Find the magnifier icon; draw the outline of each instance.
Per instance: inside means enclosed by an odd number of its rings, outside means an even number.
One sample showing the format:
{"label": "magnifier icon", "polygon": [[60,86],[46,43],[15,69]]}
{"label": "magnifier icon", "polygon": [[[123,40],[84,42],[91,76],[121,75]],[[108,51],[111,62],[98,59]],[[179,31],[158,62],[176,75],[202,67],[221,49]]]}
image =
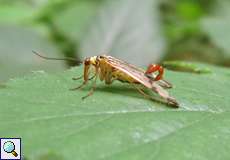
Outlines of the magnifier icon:
{"label": "magnifier icon", "polygon": [[13,154],[16,158],[18,156],[17,152],[15,150],[15,146],[13,142],[12,141],[8,141],[3,144],[3,148],[5,152]]}

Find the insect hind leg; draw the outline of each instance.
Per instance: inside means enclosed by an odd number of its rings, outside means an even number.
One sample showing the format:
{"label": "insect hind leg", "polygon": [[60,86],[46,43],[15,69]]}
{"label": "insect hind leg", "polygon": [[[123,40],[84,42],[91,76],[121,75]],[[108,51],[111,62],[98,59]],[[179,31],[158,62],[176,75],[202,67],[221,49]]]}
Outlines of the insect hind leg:
{"label": "insect hind leg", "polygon": [[139,93],[143,95],[146,99],[155,100],[153,101],[162,102],[160,100],[151,96],[144,92],[144,90],[136,86],[138,84],[132,84],[134,87],[135,88],[137,89]]}
{"label": "insect hind leg", "polygon": [[169,89],[173,87],[172,84],[167,81],[162,79],[163,80],[161,80],[154,82],[158,84],[165,89]]}
{"label": "insect hind leg", "polygon": [[[156,98],[147,94],[142,90],[144,89],[139,88],[134,84],[132,84],[139,92],[141,94],[146,98],[160,103],[166,103],[161,100],[162,99]],[[175,107],[178,107],[179,105],[174,98],[169,96],[170,97],[165,98],[164,96],[163,98],[161,94],[160,96],[167,101],[167,104]]]}

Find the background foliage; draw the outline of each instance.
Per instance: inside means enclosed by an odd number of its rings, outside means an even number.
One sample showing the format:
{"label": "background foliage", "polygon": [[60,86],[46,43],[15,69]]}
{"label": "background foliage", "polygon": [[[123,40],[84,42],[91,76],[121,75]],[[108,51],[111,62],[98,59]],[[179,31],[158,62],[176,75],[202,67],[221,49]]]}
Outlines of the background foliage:
{"label": "background foliage", "polygon": [[[161,62],[165,60],[181,60],[200,61],[220,65],[229,66],[229,37],[226,31],[229,27],[228,20],[228,12],[229,1],[203,0],[199,1],[187,0],[157,0],[159,1],[146,0],[140,3],[133,0],[120,0],[116,1],[102,0],[56,0],[52,1],[42,0],[0,0],[0,64],[2,73],[0,78],[3,82],[10,78],[27,73],[32,70],[45,70],[50,71],[59,70],[65,68],[63,64],[55,62],[54,66],[43,62],[39,60],[31,54],[31,50],[36,50],[51,56],[69,56],[77,59],[81,59],[88,56],[106,53],[125,59],[129,58],[131,63],[142,66],[152,62]],[[76,65],[72,62],[66,62],[67,66]],[[12,68],[13,65],[17,66],[17,70]],[[60,66],[58,69],[55,66]]]}

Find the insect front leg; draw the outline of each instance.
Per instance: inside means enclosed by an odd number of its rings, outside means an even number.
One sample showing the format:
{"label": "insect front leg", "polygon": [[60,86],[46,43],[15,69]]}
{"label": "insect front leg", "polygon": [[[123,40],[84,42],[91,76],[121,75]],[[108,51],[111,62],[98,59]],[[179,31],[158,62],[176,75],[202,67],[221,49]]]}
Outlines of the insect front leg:
{"label": "insect front leg", "polygon": [[159,72],[158,75],[153,79],[156,81],[161,80],[163,76],[164,70],[164,69],[161,65],[155,64],[150,64],[148,67],[148,68],[145,73],[148,78],[149,76],[152,77],[151,73],[152,74],[154,72],[158,71]]}
{"label": "insect front leg", "polygon": [[[75,88],[69,90],[74,90],[81,89],[85,84],[86,86],[86,83],[88,82],[84,81],[81,85]],[[87,80],[88,81],[89,81],[95,78],[96,74],[95,74]],[[82,78],[83,76],[80,78],[81,77],[77,78],[73,78],[73,80],[78,80]]]}
{"label": "insect front leg", "polygon": [[[74,78],[76,77],[73,77],[72,80],[78,80],[83,78],[83,75],[79,77]],[[95,78],[96,74],[93,75],[93,76],[88,79],[89,80],[93,80],[91,79]]]}
{"label": "insect front leg", "polygon": [[98,67],[96,67],[95,76],[93,84],[93,86],[90,91],[86,96],[82,97],[83,100],[88,97],[92,95],[96,88],[96,83],[98,75]]}
{"label": "insect front leg", "polygon": [[83,75],[79,76],[81,77],[73,77],[72,80],[78,80],[83,78]]}
{"label": "insect front leg", "polygon": [[[75,88],[69,89],[71,90],[75,90],[80,89],[87,84],[87,83],[89,79],[88,76],[89,78],[89,74],[90,64],[89,60],[85,60],[84,65],[84,72],[83,76],[84,78],[84,82],[79,86]],[[81,78],[79,77],[75,79]]]}
{"label": "insect front leg", "polygon": [[72,90],[76,90],[80,89],[86,85],[87,83],[87,81],[84,81],[82,84],[77,87],[69,89]]}

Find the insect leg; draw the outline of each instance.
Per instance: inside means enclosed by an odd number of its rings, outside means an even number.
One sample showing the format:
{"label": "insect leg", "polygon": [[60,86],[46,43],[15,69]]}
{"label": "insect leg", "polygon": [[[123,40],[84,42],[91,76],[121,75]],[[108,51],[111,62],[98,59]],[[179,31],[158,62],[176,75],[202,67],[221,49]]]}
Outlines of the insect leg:
{"label": "insect leg", "polygon": [[104,76],[105,76],[105,83],[107,84],[111,84],[112,82],[112,68],[109,66],[108,66]]}
{"label": "insect leg", "polygon": [[87,84],[87,81],[84,81],[80,86],[73,88],[69,89],[72,90],[76,90],[80,89],[85,85]]}
{"label": "insect leg", "polygon": [[[72,90],[76,90],[80,89],[85,85],[87,84],[87,81],[84,81],[81,85],[75,88],[69,89]],[[96,74],[94,75],[87,80],[93,80],[91,79],[95,78]],[[74,78],[74,80],[75,80],[75,79]]]}
{"label": "insect leg", "polygon": [[89,80],[91,80],[95,78],[96,76],[96,74],[93,75],[93,76],[88,79]]}
{"label": "insect leg", "polygon": [[172,84],[165,80],[161,79],[161,80],[154,82],[160,85],[162,87],[166,89],[172,88],[173,87]]}
{"label": "insect leg", "polygon": [[[69,89],[72,90],[76,90],[81,89],[85,84],[86,86],[87,81],[84,81],[81,85],[75,88]],[[89,80],[93,80],[91,79],[95,78],[96,74],[93,75],[93,76],[88,79]],[[82,75],[81,79],[83,77]],[[76,80],[75,78],[74,80]],[[80,79],[80,78],[79,77],[79,79]]]}
{"label": "insect leg", "polygon": [[159,72],[158,75],[153,79],[156,81],[161,80],[163,76],[164,70],[164,68],[160,65],[154,64],[150,64],[148,67],[148,68],[145,73],[148,77],[151,76],[152,73],[158,71]]}
{"label": "insect leg", "polygon": [[96,83],[98,75],[98,72],[97,69],[94,77],[95,77],[93,84],[93,86],[90,91],[86,96],[82,97],[82,101],[83,100],[88,97],[92,95],[96,88]]}
{"label": "insect leg", "polygon": [[[88,81],[93,79],[94,77],[95,79],[96,74],[95,74],[91,77],[86,81],[85,81],[79,86],[75,88],[69,89],[72,90],[76,90],[80,89],[85,85],[86,85]],[[79,78],[81,77],[77,78],[72,79],[74,80],[81,79]],[[82,75],[81,78],[83,77]]]}
{"label": "insect leg", "polygon": [[149,95],[144,92],[143,89],[140,88],[135,85],[136,84],[131,83],[138,91],[138,92],[144,96],[146,98],[152,100],[161,102],[160,101],[160,100]]}
{"label": "insect leg", "polygon": [[83,78],[83,75],[79,76],[81,77],[73,77],[72,80],[78,80]]}
{"label": "insect leg", "polygon": [[134,87],[135,88],[141,93],[144,97],[149,99],[151,97],[147,94],[141,89],[135,85],[136,84],[131,83]]}
{"label": "insect leg", "polygon": [[167,104],[168,104],[174,107],[179,107],[179,103],[177,102],[175,98],[171,97],[168,92],[157,84],[156,83],[152,83],[152,90],[155,92],[167,102]]}
{"label": "insect leg", "polygon": [[[72,80],[78,80],[83,78],[83,75],[79,77],[74,78],[76,77],[72,78]],[[93,76],[88,79],[88,80],[92,80],[96,75],[94,74]]]}
{"label": "insect leg", "polygon": [[89,74],[90,64],[89,60],[85,60],[84,63],[84,72],[83,76],[84,78],[84,82],[79,86],[75,88],[69,90],[76,90],[81,88],[85,85],[87,84],[89,77],[88,79]]}
{"label": "insect leg", "polygon": [[[141,89],[139,88],[134,84],[132,84],[139,92],[141,94],[146,98],[150,99],[151,100],[157,101],[158,102],[163,103],[162,100],[158,99],[159,98],[154,98],[154,97],[147,94]],[[178,107],[179,105],[174,98],[170,97],[168,97],[167,100],[167,104],[170,105],[175,106],[173,107]],[[164,99],[165,99],[165,97],[161,97]]]}

